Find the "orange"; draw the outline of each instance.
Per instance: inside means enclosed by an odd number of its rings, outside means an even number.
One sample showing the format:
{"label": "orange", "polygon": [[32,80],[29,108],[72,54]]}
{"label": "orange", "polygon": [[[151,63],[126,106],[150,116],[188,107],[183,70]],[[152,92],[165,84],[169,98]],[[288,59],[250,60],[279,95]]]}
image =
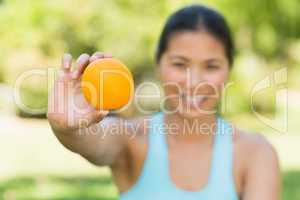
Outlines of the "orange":
{"label": "orange", "polygon": [[81,80],[81,89],[85,98],[94,108],[107,110],[114,109],[118,109],[126,105],[130,100],[133,94],[134,87],[134,83],[132,75],[129,69],[122,62],[117,59],[113,58],[103,58],[95,61],[89,64],[83,73]]}

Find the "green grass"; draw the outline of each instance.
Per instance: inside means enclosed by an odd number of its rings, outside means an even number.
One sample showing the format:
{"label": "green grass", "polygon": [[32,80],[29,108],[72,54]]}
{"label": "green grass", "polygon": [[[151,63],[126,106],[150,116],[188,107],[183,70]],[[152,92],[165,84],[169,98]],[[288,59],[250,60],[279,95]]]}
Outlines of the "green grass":
{"label": "green grass", "polygon": [[[24,177],[17,177],[0,182],[0,199],[7,200],[83,200],[116,200],[118,195],[116,188],[110,176],[108,175],[103,175],[99,177],[85,176],[64,177],[62,176],[46,176]],[[300,171],[288,171],[283,173],[283,189],[282,200],[296,200],[300,199]]]}
{"label": "green grass", "polygon": [[96,177],[84,176],[69,177],[55,176],[38,176],[34,177],[18,177],[1,182],[0,183],[0,199],[7,200],[5,199],[24,200],[84,200],[110,200],[117,199],[117,191],[115,186],[109,176]]}
{"label": "green grass", "polygon": [[289,171],[283,174],[283,195],[282,193],[283,200],[299,200],[300,198],[300,171]]}

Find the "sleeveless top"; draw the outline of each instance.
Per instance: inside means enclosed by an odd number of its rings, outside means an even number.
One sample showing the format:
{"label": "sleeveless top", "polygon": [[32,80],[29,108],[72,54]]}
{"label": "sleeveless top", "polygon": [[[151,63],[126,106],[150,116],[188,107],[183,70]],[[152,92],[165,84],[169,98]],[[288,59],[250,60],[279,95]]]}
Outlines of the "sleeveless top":
{"label": "sleeveless top", "polygon": [[127,191],[120,194],[120,200],[191,200],[237,200],[238,196],[235,189],[233,174],[233,155],[232,128],[230,124],[218,115],[217,118],[216,130],[213,143],[213,147],[211,167],[208,182],[200,190],[194,191],[190,191],[183,189],[177,187],[170,178],[169,167],[168,148],[165,134],[163,130],[164,124],[164,114],[160,112],[152,114],[150,124],[147,156],[140,175],[135,184]]}

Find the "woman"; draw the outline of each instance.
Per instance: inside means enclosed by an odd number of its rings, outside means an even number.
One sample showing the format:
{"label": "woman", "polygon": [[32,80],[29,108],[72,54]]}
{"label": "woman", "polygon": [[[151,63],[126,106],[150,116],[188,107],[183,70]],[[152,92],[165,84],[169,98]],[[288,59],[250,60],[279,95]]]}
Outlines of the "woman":
{"label": "woman", "polygon": [[181,9],[170,16],[161,34],[156,54],[157,72],[167,98],[166,103],[168,110],[155,113],[150,116],[139,117],[132,119],[123,119],[116,117],[107,116],[108,111],[97,111],[88,105],[78,87],[81,75],[87,65],[94,60],[112,56],[108,54],[98,52],[91,56],[84,54],[77,59],[77,69],[71,70],[71,57],[68,53],[63,57],[62,68],[62,74],[56,82],[53,92],[49,100],[48,119],[55,134],[61,143],[67,148],[81,155],[92,163],[101,166],[107,165],[111,168],[114,180],[120,192],[120,199],[212,199],[275,200],[280,198],[280,176],[277,156],[272,146],[260,135],[247,133],[236,128],[214,111],[220,100],[220,95],[229,75],[233,60],[234,49],[229,29],[222,15],[216,11],[200,5],[192,5]]}

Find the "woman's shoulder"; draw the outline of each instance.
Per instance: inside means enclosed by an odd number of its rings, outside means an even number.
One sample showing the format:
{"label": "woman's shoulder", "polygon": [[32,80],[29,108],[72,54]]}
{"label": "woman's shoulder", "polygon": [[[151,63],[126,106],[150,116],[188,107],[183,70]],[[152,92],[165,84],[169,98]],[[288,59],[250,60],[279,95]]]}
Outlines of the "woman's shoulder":
{"label": "woman's shoulder", "polygon": [[275,148],[274,147],[263,134],[260,133],[250,132],[243,130],[235,128],[234,132],[233,137],[234,144],[243,149],[249,153],[251,152],[251,154],[262,154],[260,153],[266,154],[273,155],[271,154],[276,154]]}
{"label": "woman's shoulder", "polygon": [[235,129],[233,139],[234,144],[234,148],[236,151],[236,155],[240,161],[242,161],[245,168],[249,169],[254,166],[257,168],[258,166],[267,167],[273,167],[278,166],[278,156],[276,151],[274,147],[263,134],[260,133],[248,132],[244,130],[239,129]]}
{"label": "woman's shoulder", "polygon": [[261,191],[259,192],[262,196],[264,194],[270,195],[271,193],[272,198],[270,199],[274,199],[280,189],[280,169],[279,160],[275,149],[265,136],[259,133],[252,133],[237,129],[235,132],[234,141],[234,160],[235,168],[239,177],[241,178],[241,182],[240,191],[242,191],[249,194],[254,195],[253,191]]}

